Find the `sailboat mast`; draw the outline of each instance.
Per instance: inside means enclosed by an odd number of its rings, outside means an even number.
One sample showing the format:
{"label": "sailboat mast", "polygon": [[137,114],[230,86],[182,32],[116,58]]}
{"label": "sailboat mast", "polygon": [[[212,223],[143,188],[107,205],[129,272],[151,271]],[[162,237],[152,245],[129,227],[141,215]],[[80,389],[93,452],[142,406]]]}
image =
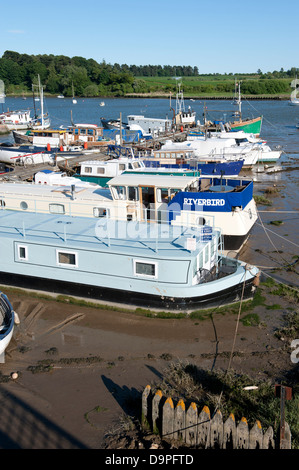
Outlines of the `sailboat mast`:
{"label": "sailboat mast", "polygon": [[38,75],[38,85],[40,98],[41,104],[41,126],[43,130],[44,128],[44,114],[43,97],[43,87],[41,85],[40,79],[40,75]]}

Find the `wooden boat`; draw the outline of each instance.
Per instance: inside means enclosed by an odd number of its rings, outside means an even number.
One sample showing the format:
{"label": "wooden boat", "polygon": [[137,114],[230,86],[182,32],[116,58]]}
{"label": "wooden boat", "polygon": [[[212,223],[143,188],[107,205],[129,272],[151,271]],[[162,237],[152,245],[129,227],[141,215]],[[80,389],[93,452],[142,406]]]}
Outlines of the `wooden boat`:
{"label": "wooden boat", "polygon": [[256,267],[249,266],[239,260],[228,258],[220,253],[221,236],[220,232],[209,227],[186,228],[167,225],[120,221],[95,220],[91,218],[86,218],[11,211],[0,211],[0,239],[2,250],[0,269],[0,283],[7,284],[101,300],[163,309],[187,311],[196,308],[223,305],[252,297],[255,289],[255,284],[259,271]]}

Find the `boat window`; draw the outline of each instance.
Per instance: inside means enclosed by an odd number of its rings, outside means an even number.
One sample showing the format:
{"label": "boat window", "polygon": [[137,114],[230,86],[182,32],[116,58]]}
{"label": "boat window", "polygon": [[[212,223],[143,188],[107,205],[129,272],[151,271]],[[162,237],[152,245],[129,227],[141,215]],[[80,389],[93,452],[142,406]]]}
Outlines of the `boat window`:
{"label": "boat window", "polygon": [[21,201],[20,206],[20,207],[22,210],[26,210],[28,209],[28,205],[25,201]]}
{"label": "boat window", "polygon": [[103,167],[98,167],[97,170],[97,174],[105,174],[105,168]]}
{"label": "boat window", "polygon": [[132,167],[135,169],[140,168],[140,166],[139,162],[133,162]]}
{"label": "boat window", "polygon": [[65,214],[65,206],[62,204],[58,204],[53,203],[49,204],[49,212],[53,214]]}
{"label": "boat window", "polygon": [[148,278],[157,278],[157,263],[153,263],[136,260],[134,260],[134,274],[137,276]]}
{"label": "boat window", "polygon": [[100,218],[109,216],[109,209],[100,207],[94,207],[93,210],[93,216],[96,217]]}
{"label": "boat window", "polygon": [[94,133],[93,129],[88,129],[87,133],[88,131],[88,135],[93,135]]}
{"label": "boat window", "polygon": [[170,153],[166,153],[165,157],[166,155],[166,158],[170,158],[171,156],[171,154]]}
{"label": "boat window", "polygon": [[86,173],[92,173],[92,167],[85,167],[84,170]]}
{"label": "boat window", "polygon": [[197,224],[200,225],[205,225],[206,223],[206,222],[205,218],[201,217],[198,217],[197,220]]}
{"label": "boat window", "polygon": [[27,250],[27,246],[22,245],[18,245],[18,256],[19,260],[27,260],[28,258],[27,253],[28,255]]}
{"label": "boat window", "polygon": [[[125,168],[125,164],[119,164],[119,170],[121,171],[125,171],[126,167]],[[132,168],[130,164],[129,163],[129,168]]]}
{"label": "boat window", "polygon": [[60,265],[64,265],[77,266],[77,253],[73,252],[59,251],[57,251],[57,263]]}
{"label": "boat window", "polygon": [[6,204],[5,203],[4,199],[0,199],[0,206],[1,208],[5,207]]}
{"label": "boat window", "polygon": [[117,194],[116,199],[125,200],[126,198],[126,187],[124,186],[115,186],[114,189],[115,187],[116,194],[116,196]]}
{"label": "boat window", "polygon": [[139,199],[139,194],[138,187],[128,187],[128,200],[133,201],[138,201]]}
{"label": "boat window", "polygon": [[157,198],[157,202],[162,203],[168,203],[169,199],[168,188],[157,188],[156,193]]}

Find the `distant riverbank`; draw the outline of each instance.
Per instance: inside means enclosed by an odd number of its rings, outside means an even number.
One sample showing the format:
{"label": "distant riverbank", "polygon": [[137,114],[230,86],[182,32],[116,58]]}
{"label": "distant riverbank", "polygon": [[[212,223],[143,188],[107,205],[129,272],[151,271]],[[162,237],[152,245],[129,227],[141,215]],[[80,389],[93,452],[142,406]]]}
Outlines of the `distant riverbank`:
{"label": "distant riverbank", "polygon": [[[104,99],[111,98],[126,98],[133,99],[131,98],[166,99],[170,99],[170,94],[155,92],[151,93],[129,93],[122,96],[100,95],[102,96],[80,96],[81,99],[94,98]],[[235,99],[233,95],[208,95],[200,94],[201,95],[192,94],[194,95],[184,94],[184,100],[226,100],[231,101]],[[269,100],[281,101],[290,99],[290,95],[242,95],[242,100]],[[8,94],[5,96],[12,98],[18,98],[22,97],[26,99],[28,98],[32,98],[32,94],[28,93],[17,94],[16,92],[12,94]],[[57,95],[49,94],[44,92],[44,96],[48,98],[57,98]],[[172,100],[176,97],[172,94]],[[63,98],[70,98],[72,97],[66,96]]]}

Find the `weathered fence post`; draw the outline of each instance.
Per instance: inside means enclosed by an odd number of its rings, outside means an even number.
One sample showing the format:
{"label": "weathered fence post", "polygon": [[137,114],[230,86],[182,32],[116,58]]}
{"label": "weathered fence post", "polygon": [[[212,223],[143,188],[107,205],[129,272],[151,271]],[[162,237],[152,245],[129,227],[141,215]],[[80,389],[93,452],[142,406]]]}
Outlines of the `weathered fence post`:
{"label": "weathered fence post", "polygon": [[142,396],[142,408],[141,423],[143,427],[148,429],[150,426],[149,419],[148,421],[149,413],[149,399],[151,392],[151,387],[148,385],[147,385],[144,390]]}
{"label": "weathered fence post", "polygon": [[159,432],[160,416],[160,405],[162,397],[162,391],[158,389],[152,401],[152,420],[153,432],[156,434],[160,433]]}
{"label": "weathered fence post", "polygon": [[249,449],[262,449],[263,447],[263,434],[262,427],[260,421],[257,420],[253,427],[252,428],[249,433]]}
{"label": "weathered fence post", "polygon": [[217,411],[213,417],[210,424],[210,447],[213,448],[222,448],[223,446],[223,422],[222,415],[219,409]]}
{"label": "weathered fence post", "polygon": [[168,438],[173,439],[173,434],[174,414],[174,406],[173,402],[171,398],[167,398],[163,407],[162,426],[162,436]]}
{"label": "weathered fence post", "polygon": [[204,405],[204,407],[200,414],[199,415],[198,419],[197,434],[197,444],[201,447],[205,447],[209,445],[210,425],[210,411],[208,407]]}
{"label": "weathered fence post", "polygon": [[240,449],[248,449],[249,447],[249,432],[247,420],[243,416],[240,422],[237,427],[237,448]]}
{"label": "weathered fence post", "polygon": [[226,449],[230,448],[235,449],[237,448],[237,432],[235,418],[232,412],[226,422],[225,420],[224,427],[223,444],[223,448]]}
{"label": "weathered fence post", "polygon": [[271,427],[269,427],[265,433],[264,432],[262,448],[265,449],[274,449],[275,447],[274,435],[273,428]]}
{"label": "weathered fence post", "polygon": [[185,422],[185,405],[184,400],[180,399],[175,409],[174,418],[174,439],[181,440],[185,442],[186,437]]}
{"label": "weathered fence post", "polygon": [[192,402],[189,407],[186,413],[186,443],[194,447],[197,443],[197,428],[198,416],[198,412],[196,404]]}

